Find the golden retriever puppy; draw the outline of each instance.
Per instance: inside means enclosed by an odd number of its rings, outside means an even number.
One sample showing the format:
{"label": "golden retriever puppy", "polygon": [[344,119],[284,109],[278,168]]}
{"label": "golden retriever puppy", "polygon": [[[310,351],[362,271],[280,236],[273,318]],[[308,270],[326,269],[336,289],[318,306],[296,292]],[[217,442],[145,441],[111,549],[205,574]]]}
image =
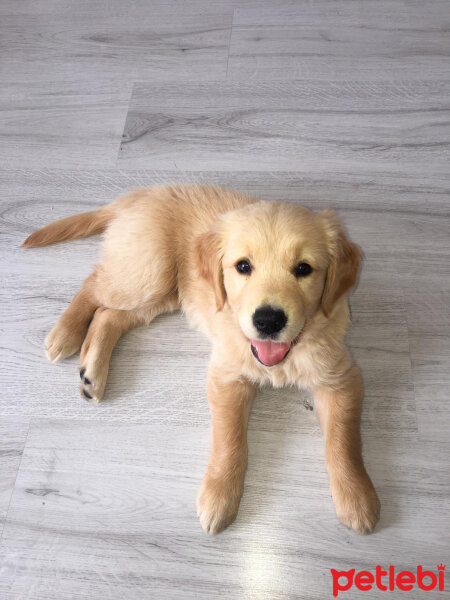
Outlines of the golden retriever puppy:
{"label": "golden retriever puppy", "polygon": [[208,334],[213,346],[206,388],[212,416],[212,437],[210,459],[197,501],[198,514],[204,531],[214,535],[228,526],[237,516],[247,462],[246,428],[256,385],[270,382],[275,387],[294,385],[313,390],[315,406],[325,437],[327,466],[336,513],[342,522],[359,533],[370,533],[378,519],[380,503],[363,463],[359,430],[362,394],[360,374],[343,342],[349,319],[347,295],[356,282],[360,259],[359,249],[347,239],[335,215],[329,211],[316,215],[302,207],[276,202],[260,202],[240,194],[211,186],[163,186],[135,191],[98,210],[62,219],[32,234],[22,245],[28,248],[105,232],[103,258],[46,338],[46,354],[51,361],[60,361],[81,349],[80,366],[81,392],[85,398],[98,402],[103,397],[111,353],[120,336],[135,326],[150,323],[157,314],[182,308],[191,325]]}

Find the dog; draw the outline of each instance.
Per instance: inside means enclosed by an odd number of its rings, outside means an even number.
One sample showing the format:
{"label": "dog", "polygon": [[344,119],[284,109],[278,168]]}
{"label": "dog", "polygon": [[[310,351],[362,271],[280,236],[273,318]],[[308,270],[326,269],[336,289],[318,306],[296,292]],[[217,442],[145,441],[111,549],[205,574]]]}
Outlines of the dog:
{"label": "dog", "polygon": [[104,233],[104,256],[46,338],[46,355],[53,363],[80,351],[81,395],[96,403],[103,398],[111,354],[119,338],[131,328],[149,323],[160,313],[183,309],[190,324],[210,337],[213,346],[206,387],[212,420],[212,436],[209,462],[197,499],[197,510],[203,531],[215,535],[232,523],[238,514],[247,462],[246,426],[257,385],[270,383],[275,387],[294,385],[312,390],[315,409],[324,432],[326,460],[332,496],[339,520],[360,534],[371,533],[379,517],[380,502],[362,461],[360,419],[363,390],[359,371],[345,346],[344,336],[349,323],[348,294],[355,285],[362,255],[357,246],[349,241],[332,210],[316,214],[300,206],[276,202],[259,201],[242,194],[213,186],[180,185],[155,187],[134,191],[99,209],[59,220],[30,235],[22,246],[28,248]]}

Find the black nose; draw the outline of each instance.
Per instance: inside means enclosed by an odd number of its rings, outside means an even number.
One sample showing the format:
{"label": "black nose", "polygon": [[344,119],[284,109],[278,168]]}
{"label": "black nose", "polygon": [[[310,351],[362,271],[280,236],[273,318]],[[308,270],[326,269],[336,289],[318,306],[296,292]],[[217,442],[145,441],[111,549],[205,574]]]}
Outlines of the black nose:
{"label": "black nose", "polygon": [[255,327],[261,334],[270,335],[281,331],[287,323],[287,317],[284,311],[280,309],[276,309],[269,306],[263,306],[256,310],[253,315],[253,323]]}

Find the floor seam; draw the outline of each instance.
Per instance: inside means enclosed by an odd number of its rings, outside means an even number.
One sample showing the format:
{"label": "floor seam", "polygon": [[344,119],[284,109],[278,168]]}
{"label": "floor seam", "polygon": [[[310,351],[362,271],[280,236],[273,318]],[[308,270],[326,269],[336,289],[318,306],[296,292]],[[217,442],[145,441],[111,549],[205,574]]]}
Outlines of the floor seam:
{"label": "floor seam", "polygon": [[233,9],[232,19],[230,29],[230,33],[228,43],[228,47],[227,62],[226,67],[225,80],[228,81],[229,63],[229,61],[231,53],[231,42],[233,29],[234,25],[235,15],[235,9]]}

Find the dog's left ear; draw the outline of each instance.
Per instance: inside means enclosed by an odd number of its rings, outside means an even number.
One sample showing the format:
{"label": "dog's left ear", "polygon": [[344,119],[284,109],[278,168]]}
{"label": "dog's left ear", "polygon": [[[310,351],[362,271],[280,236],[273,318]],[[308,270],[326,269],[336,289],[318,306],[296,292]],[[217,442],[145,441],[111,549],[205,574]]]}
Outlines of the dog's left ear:
{"label": "dog's left ear", "polygon": [[195,255],[198,269],[201,276],[210,283],[214,291],[216,303],[217,311],[223,310],[226,299],[226,291],[224,286],[222,264],[223,253],[222,252],[220,235],[214,231],[210,231],[200,235],[196,240]]}
{"label": "dog's left ear", "polygon": [[355,286],[362,257],[362,253],[357,245],[349,241],[345,234],[339,221],[333,211],[325,211],[319,215],[324,223],[329,242],[330,264],[327,271],[327,274],[321,302],[323,311],[326,316],[329,316],[335,304],[343,295],[347,293]]}

